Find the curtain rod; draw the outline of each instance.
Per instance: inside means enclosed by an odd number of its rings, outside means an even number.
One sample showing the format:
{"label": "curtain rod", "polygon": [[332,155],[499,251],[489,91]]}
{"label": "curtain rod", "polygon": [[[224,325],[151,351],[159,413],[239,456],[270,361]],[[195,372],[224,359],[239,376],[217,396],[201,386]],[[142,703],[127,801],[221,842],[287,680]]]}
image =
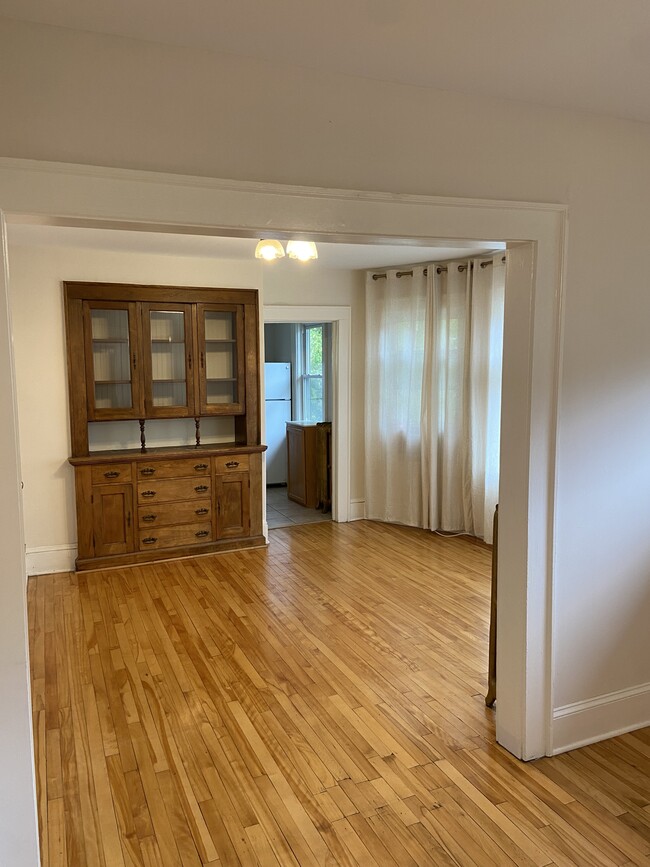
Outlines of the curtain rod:
{"label": "curtain rod", "polygon": [[[413,270],[396,271],[396,277],[399,278],[406,276],[413,276]],[[382,273],[373,274],[371,279],[375,280],[382,279],[387,277],[387,272]],[[437,274],[445,273],[449,270],[447,266],[439,266],[435,268]],[[480,263],[480,268],[485,268],[493,264],[493,260],[491,259]],[[462,264],[457,266],[459,272],[464,272],[468,266],[467,264]],[[424,268],[423,272],[424,276],[428,276],[428,268]],[[504,264],[507,257],[504,255],[501,260]],[[470,269],[474,267],[471,261],[469,264]]]}

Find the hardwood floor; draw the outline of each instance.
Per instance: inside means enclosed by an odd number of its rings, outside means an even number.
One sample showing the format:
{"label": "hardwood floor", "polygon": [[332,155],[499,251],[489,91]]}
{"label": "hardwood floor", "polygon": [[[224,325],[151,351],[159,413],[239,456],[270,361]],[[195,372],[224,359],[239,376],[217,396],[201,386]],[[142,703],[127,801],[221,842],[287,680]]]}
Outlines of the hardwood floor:
{"label": "hardwood floor", "polygon": [[28,592],[39,813],[44,866],[103,865],[107,867],[285,865],[412,865],[650,865],[650,729],[557,757],[522,765],[494,744],[494,713],[484,707],[490,553],[480,542],[442,538],[423,531],[361,522],[313,524],[273,531],[270,548],[105,572],[30,578]]}

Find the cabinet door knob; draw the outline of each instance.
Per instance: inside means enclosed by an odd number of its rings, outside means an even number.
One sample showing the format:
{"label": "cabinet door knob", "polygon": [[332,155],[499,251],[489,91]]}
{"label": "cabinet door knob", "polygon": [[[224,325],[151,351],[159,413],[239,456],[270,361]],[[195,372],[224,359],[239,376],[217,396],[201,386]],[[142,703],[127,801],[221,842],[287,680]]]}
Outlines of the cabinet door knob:
{"label": "cabinet door knob", "polygon": [[205,530],[201,530],[203,531],[197,531],[195,534],[196,537],[199,538],[205,537],[209,535],[209,531]]}
{"label": "cabinet door knob", "polygon": [[108,479],[113,479],[119,477],[120,473],[119,471],[106,471],[108,472],[104,472],[104,477]]}
{"label": "cabinet door knob", "polygon": [[142,517],[142,521],[150,523],[155,521],[158,515],[154,514],[148,514],[143,516]]}
{"label": "cabinet door knob", "polygon": [[202,508],[195,510],[195,514],[198,515],[204,515],[208,514],[209,510],[206,508]]}
{"label": "cabinet door knob", "polygon": [[239,461],[233,461],[235,460],[226,462],[225,466],[228,468],[235,468],[239,466]]}
{"label": "cabinet door knob", "polygon": [[143,491],[141,494],[142,497],[147,498],[153,498],[156,494],[156,492],[151,490],[146,490],[148,491]]}
{"label": "cabinet door knob", "polygon": [[194,469],[197,471],[202,471],[207,469],[208,465],[204,463],[194,464]]}
{"label": "cabinet door knob", "polygon": [[147,537],[142,539],[142,543],[147,545],[154,544],[158,541],[157,537]]}
{"label": "cabinet door knob", "polygon": [[152,476],[155,472],[155,468],[151,467],[145,467],[140,470],[140,474],[144,476]]}
{"label": "cabinet door knob", "polygon": [[204,485],[198,485],[200,486],[195,486],[194,490],[198,493],[203,493],[208,491],[208,486]]}

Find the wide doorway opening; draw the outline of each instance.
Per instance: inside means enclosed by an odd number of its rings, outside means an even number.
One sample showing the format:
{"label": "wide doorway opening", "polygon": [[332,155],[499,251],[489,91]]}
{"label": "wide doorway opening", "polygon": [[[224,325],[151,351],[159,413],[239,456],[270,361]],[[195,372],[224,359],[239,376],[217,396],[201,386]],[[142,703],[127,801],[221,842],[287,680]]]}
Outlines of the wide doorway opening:
{"label": "wide doorway opening", "polygon": [[[200,230],[205,236],[222,233],[259,235],[258,226],[273,227],[286,237],[296,225],[308,226],[314,240],[416,238],[419,243],[434,237],[508,238],[510,291],[505,313],[504,406],[508,439],[502,446],[508,453],[508,465],[502,467],[501,486],[509,498],[502,496],[501,537],[508,544],[500,563],[500,575],[508,603],[500,610],[501,682],[507,685],[499,699],[497,725],[498,740],[519,756],[530,757],[544,753],[550,741],[550,636],[554,447],[556,362],[564,209],[557,207],[481,202],[467,202],[403,197],[398,203],[391,197],[337,192],[330,197],[337,210],[335,233],[330,211],[321,204],[327,191],[315,192],[311,218],[304,213],[310,193],[302,190],[302,199],[292,198],[293,191],[258,189],[222,190],[217,183],[198,194],[190,183],[183,191],[183,205],[159,194],[155,177],[140,197],[124,198],[111,179],[106,181],[106,197],[90,192],[94,180],[69,175],[52,192],[47,174],[30,176],[29,195],[12,194],[9,211],[24,214],[59,214],[55,219],[74,225],[110,223],[115,226],[171,232]],[[24,556],[20,537],[16,553]],[[210,200],[209,217],[205,209],[206,195]],[[155,227],[150,221],[155,210]]]}

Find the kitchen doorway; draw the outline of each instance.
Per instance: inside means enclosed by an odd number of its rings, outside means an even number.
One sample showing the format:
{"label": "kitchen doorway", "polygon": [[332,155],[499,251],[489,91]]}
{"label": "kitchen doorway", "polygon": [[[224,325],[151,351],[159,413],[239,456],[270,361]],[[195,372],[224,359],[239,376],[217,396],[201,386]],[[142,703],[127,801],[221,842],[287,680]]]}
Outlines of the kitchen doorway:
{"label": "kitchen doorway", "polygon": [[331,520],[331,425],[332,419],[331,378],[332,374],[331,323],[267,323],[264,327],[264,399],[266,430],[266,516],[269,530],[302,524],[319,523]]}
{"label": "kitchen doorway", "polygon": [[269,530],[298,524],[349,520],[349,417],[348,398],[350,386],[350,309],[346,307],[302,307],[264,306],[264,440],[268,445],[266,461],[266,501],[265,528]]}

